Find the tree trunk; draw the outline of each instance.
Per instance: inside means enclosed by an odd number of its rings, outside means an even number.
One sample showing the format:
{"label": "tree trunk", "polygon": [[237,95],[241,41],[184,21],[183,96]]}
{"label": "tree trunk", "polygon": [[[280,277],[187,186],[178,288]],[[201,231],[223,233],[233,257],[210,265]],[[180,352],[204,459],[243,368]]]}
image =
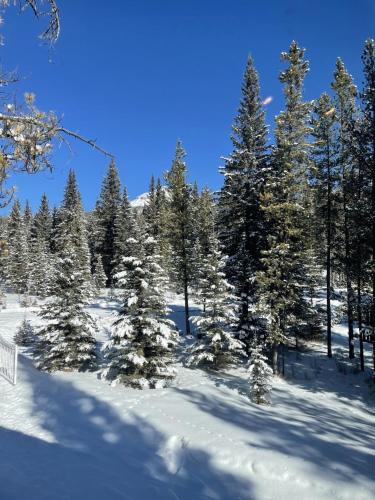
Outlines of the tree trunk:
{"label": "tree trunk", "polygon": [[272,364],[273,372],[276,376],[277,375],[279,371],[278,368],[278,356],[279,344],[277,343],[273,343],[272,346]]}
{"label": "tree trunk", "polygon": [[[189,296],[187,279],[186,279],[184,279],[184,295],[185,315],[185,333],[186,335],[190,335],[190,330],[189,311]],[[186,278],[186,269],[185,271],[185,278]]]}
{"label": "tree trunk", "polygon": [[361,293],[361,262],[359,262],[359,270],[357,290],[357,305],[358,327],[359,333],[360,355],[360,365],[361,371],[364,371],[364,350],[363,343],[362,320],[362,316]]}
{"label": "tree trunk", "polygon": [[331,195],[332,191],[331,178],[330,159],[329,150],[329,146],[328,145],[328,188],[327,211],[327,249],[326,260],[327,258],[326,267],[326,295],[327,317],[327,354],[330,359],[332,356],[331,323],[332,325],[331,304],[331,233]]}
{"label": "tree trunk", "polygon": [[351,279],[350,256],[350,244],[349,223],[348,219],[347,196],[346,189],[347,191],[347,180],[344,172],[343,201],[344,217],[344,226],[345,248],[345,270],[346,278],[347,300],[348,333],[349,351],[349,358],[352,359],[354,358],[354,336],[353,313],[353,292]]}

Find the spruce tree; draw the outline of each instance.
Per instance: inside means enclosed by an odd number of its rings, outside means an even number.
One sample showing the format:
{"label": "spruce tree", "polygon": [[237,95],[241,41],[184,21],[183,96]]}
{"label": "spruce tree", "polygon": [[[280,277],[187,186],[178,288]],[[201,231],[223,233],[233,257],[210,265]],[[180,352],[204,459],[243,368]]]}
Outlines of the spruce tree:
{"label": "spruce tree", "polygon": [[123,297],[123,305],[114,324],[114,328],[110,340],[105,346],[108,368],[104,371],[104,375],[115,383],[122,383],[138,388],[157,388],[162,387],[175,376],[176,371],[171,365],[173,351],[176,341],[176,333],[173,322],[168,317],[168,310],[165,297],[167,284],[167,277],[161,266],[161,258],[156,240],[150,236],[143,237],[137,230],[136,238],[132,238],[129,244],[132,248],[133,255],[124,257],[124,270],[117,275],[118,285],[122,287]]}
{"label": "spruce tree", "polygon": [[351,143],[353,139],[352,129],[352,125],[356,112],[356,105],[355,100],[357,92],[351,76],[347,71],[341,59],[337,59],[332,87],[335,92],[335,101],[338,124],[338,136],[339,148],[337,160],[337,164],[340,172],[342,227],[342,242],[341,246],[344,250],[341,254],[341,261],[346,280],[349,354],[349,358],[354,358],[354,311],[355,299],[353,282],[354,278],[353,255],[353,219],[352,215],[353,203],[353,195],[355,163]]}
{"label": "spruce tree", "polygon": [[102,259],[100,255],[96,255],[93,260],[93,278],[94,284],[96,291],[98,294],[100,293],[102,288],[105,288],[106,282],[106,276],[102,262]]}
{"label": "spruce tree", "polygon": [[17,331],[14,337],[14,341],[18,346],[22,346],[26,347],[31,346],[35,343],[36,339],[36,335],[35,330],[31,324],[28,320],[24,319],[21,325]]}
{"label": "spruce tree", "polygon": [[150,181],[148,196],[147,202],[143,210],[142,214],[144,218],[145,222],[149,229],[149,233],[153,235],[156,239],[158,235],[158,216],[157,195],[157,191],[154,177],[152,174]]}
{"label": "spruce tree", "polygon": [[303,295],[306,282],[304,231],[305,231],[307,214],[303,203],[309,165],[307,135],[309,131],[309,104],[302,101],[303,80],[308,70],[308,63],[304,58],[304,51],[293,40],[287,53],[282,53],[281,57],[288,65],[287,69],[280,74],[280,80],[284,85],[284,90],[286,110],[280,113],[276,120],[276,142],[271,161],[271,169],[262,199],[262,206],[267,223],[267,249],[262,252],[262,268],[256,275],[258,285],[259,311],[267,320],[267,330],[268,340],[272,347],[273,371],[278,374],[278,353],[280,345],[286,343],[287,336],[306,321],[307,305]]}
{"label": "spruce tree", "polygon": [[171,253],[171,273],[172,279],[177,291],[182,291],[184,296],[185,314],[185,334],[190,336],[189,307],[190,291],[189,289],[193,281],[193,272],[194,268],[193,261],[193,252],[195,240],[195,222],[192,216],[191,196],[191,187],[186,180],[186,175],[187,171],[185,161],[185,152],[180,141],[177,141],[175,156],[170,171],[166,173],[166,179],[169,199],[168,202],[169,211],[168,216],[168,236]]}
{"label": "spruce tree", "polygon": [[46,242],[39,233],[31,237],[29,245],[29,291],[31,295],[37,296],[43,298],[48,297],[51,281],[53,278],[52,257]]}
{"label": "spruce tree", "polygon": [[60,240],[60,248],[55,257],[55,275],[54,282],[51,288],[52,299],[42,306],[40,315],[47,324],[38,331],[39,340],[37,349],[38,355],[38,366],[41,370],[50,372],[60,370],[65,371],[90,369],[95,366],[96,361],[94,332],[96,328],[95,322],[85,310],[87,303],[87,286],[86,275],[83,269],[76,265],[79,260],[78,250],[72,234],[64,233],[64,241]]}
{"label": "spruce tree", "polygon": [[135,219],[130,203],[128,199],[127,189],[124,188],[120,205],[119,204],[114,222],[113,234],[114,232],[114,256],[112,264],[111,284],[116,282],[115,275],[123,269],[122,262],[123,257],[128,256],[130,251],[128,241],[134,235]]}
{"label": "spruce tree", "polygon": [[[368,246],[370,250],[369,263],[369,284],[371,289],[372,299],[371,311],[373,334],[375,334],[375,44],[373,39],[366,39],[362,57],[364,76],[364,87],[361,95],[363,114],[363,119],[360,142],[361,150],[361,155],[360,159],[364,166],[367,188],[365,194],[367,201],[367,209],[370,232],[368,236]],[[374,345],[374,383],[375,381],[375,343]]]}
{"label": "spruce tree", "polygon": [[313,171],[313,186],[315,197],[315,210],[316,216],[314,225],[316,240],[321,248],[322,236],[324,234],[324,251],[322,257],[326,273],[327,342],[327,353],[328,357],[332,357],[331,333],[332,322],[331,301],[332,250],[335,230],[337,222],[335,215],[335,207],[336,187],[338,179],[336,161],[336,155],[337,151],[334,130],[336,118],[334,105],[328,94],[324,93],[315,104],[312,122],[314,142],[313,147],[314,170]]}
{"label": "spruce tree", "polygon": [[33,221],[33,225],[31,229],[32,236],[39,239],[40,238],[45,241],[46,245],[49,246],[51,241],[52,221],[52,217],[47,197],[45,193],[43,193],[38,211],[36,213]]}
{"label": "spruce tree", "polygon": [[26,233],[26,238],[28,239],[29,238],[33,222],[33,216],[31,208],[28,200],[26,200],[25,206],[23,214],[23,221]]}
{"label": "spruce tree", "polygon": [[254,312],[255,286],[254,274],[261,268],[261,252],[265,245],[265,236],[264,215],[260,206],[260,196],[264,189],[264,184],[267,177],[267,127],[260,97],[258,75],[254,67],[252,58],[248,58],[242,88],[242,98],[237,116],[234,121],[232,138],[233,146],[233,152],[226,160],[222,172],[224,176],[224,184],[219,195],[219,232],[221,244],[229,257],[226,272],[229,280],[234,286],[241,305],[238,329],[240,335],[249,345],[255,322]]}
{"label": "spruce tree", "polygon": [[208,256],[214,251],[213,245],[216,240],[215,224],[216,220],[216,208],[213,201],[213,195],[207,187],[202,190],[202,191],[197,201],[197,207],[195,215],[197,221],[200,221],[196,226],[196,236],[194,250],[194,257],[193,261],[194,267],[194,290],[193,290],[196,300],[203,306],[203,310],[205,310],[205,299],[200,292],[200,282],[205,279],[205,271]]}
{"label": "spruce tree", "polygon": [[8,234],[8,251],[6,267],[7,281],[16,293],[23,294],[27,292],[29,283],[29,260],[26,228],[21,213],[19,201],[15,199],[9,218],[8,226],[7,230]]}
{"label": "spruce tree", "polygon": [[90,256],[85,214],[83,210],[81,198],[78,188],[74,171],[70,170],[65,189],[63,202],[56,216],[56,225],[54,233],[54,250],[57,255],[61,254],[68,238],[69,238],[74,249],[73,255],[76,260],[75,265],[77,270],[79,270],[85,278],[87,286],[87,294],[91,294],[91,279]]}
{"label": "spruce tree", "polygon": [[52,219],[46,195],[42,194],[40,206],[34,218],[30,229],[29,240],[29,265],[30,293],[36,296],[47,297],[52,276],[51,254],[50,247],[51,243]]}
{"label": "spruce tree", "polygon": [[266,356],[263,355],[262,351],[262,347],[259,343],[255,341],[255,345],[251,352],[251,359],[249,371],[250,376],[249,380],[250,388],[250,394],[249,394],[251,401],[257,404],[268,404],[269,402],[268,396],[271,390],[272,370],[268,365]]}
{"label": "spruce tree", "polygon": [[100,196],[95,209],[95,215],[97,227],[97,245],[95,249],[95,253],[99,253],[102,257],[103,265],[107,278],[107,287],[111,283],[113,276],[116,255],[115,236],[115,222],[121,202],[121,189],[118,171],[114,161],[112,160],[109,165],[107,173],[102,185]]}
{"label": "spruce tree", "polygon": [[188,365],[197,366],[219,370],[226,367],[243,355],[245,345],[234,336],[238,307],[237,300],[233,293],[233,287],[226,281],[224,271],[225,261],[220,252],[217,239],[213,236],[210,243],[210,252],[202,262],[202,272],[199,282],[198,300],[206,305],[200,316],[194,317],[192,321],[196,324],[199,338],[189,350]]}

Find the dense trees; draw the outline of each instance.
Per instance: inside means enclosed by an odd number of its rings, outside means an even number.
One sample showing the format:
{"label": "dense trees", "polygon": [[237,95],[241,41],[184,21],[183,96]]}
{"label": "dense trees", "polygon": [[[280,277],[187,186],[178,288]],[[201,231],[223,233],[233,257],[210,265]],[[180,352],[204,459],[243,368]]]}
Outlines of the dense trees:
{"label": "dense trees", "polygon": [[223,165],[224,182],[218,196],[189,182],[183,146],[178,140],[171,168],[165,174],[165,185],[152,177],[144,208],[133,209],[114,162],[110,163],[96,207],[90,214],[84,213],[74,172],[70,172],[62,204],[52,214],[45,194],[35,216],[27,203],[23,211],[16,199],[4,225],[1,278],[13,292],[49,298],[41,313],[47,324],[40,332],[40,367],[47,370],[93,367],[95,356],[91,320],[84,309],[87,300],[104,286],[116,286],[120,306],[106,351],[106,375],[109,379],[140,387],[156,387],[164,384],[175,375],[171,365],[177,334],[168,316],[166,292],[172,290],[184,296],[185,334],[191,334],[190,305],[192,298],[203,310],[193,321],[197,338],[188,353],[188,364],[216,369],[225,367],[246,351],[251,359],[251,395],[257,403],[265,402],[269,375],[266,362],[278,373],[280,346],[289,346],[294,339],[320,334],[322,309],[317,289],[325,279],[325,318],[328,356],[332,357],[333,298],[337,287],[341,287],[347,317],[349,358],[356,356],[354,338],[359,330],[361,369],[365,369],[362,325],[374,328],[375,114],[375,49],[373,40],[367,40],[363,51],[364,85],[359,92],[341,58],[336,61],[331,90],[310,103],[303,100],[304,81],[309,69],[304,50],[294,41],[281,57],[286,66],[280,75],[286,106],[276,118],[273,143],[268,133],[257,74],[251,57],[247,62],[242,88],[242,95],[232,134],[233,150]]}

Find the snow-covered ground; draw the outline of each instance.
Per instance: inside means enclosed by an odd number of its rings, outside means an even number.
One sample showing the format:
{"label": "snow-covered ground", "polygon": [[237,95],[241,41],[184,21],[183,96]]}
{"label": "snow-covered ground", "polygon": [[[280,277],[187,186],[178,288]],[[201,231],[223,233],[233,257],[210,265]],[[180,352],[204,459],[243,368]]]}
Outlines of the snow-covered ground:
{"label": "snow-covered ground", "polygon": [[[250,403],[246,395],[247,375],[244,369],[232,370],[223,376],[179,367],[179,374],[171,388],[141,391],[117,386],[113,387],[93,373],[65,373],[47,374],[38,372],[25,352],[20,355],[18,384],[14,387],[0,378],[0,500],[36,500],[197,499],[253,499],[260,500],[373,499],[375,495],[375,397],[369,370],[364,374],[344,374],[338,371],[335,360],[328,360],[324,354],[324,346],[318,344],[301,353],[289,352],[286,364],[286,378],[275,380],[271,406],[260,407]],[[26,312],[18,304],[15,296],[8,296],[8,309],[0,312],[0,334],[11,340]],[[106,329],[110,325],[113,305],[99,299],[90,310],[100,322],[99,342],[106,339]],[[346,342],[344,327],[337,327],[334,333],[334,344],[340,346]],[[177,300],[172,306],[176,319],[183,314],[181,305]],[[26,314],[36,325],[40,320],[29,310]]]}

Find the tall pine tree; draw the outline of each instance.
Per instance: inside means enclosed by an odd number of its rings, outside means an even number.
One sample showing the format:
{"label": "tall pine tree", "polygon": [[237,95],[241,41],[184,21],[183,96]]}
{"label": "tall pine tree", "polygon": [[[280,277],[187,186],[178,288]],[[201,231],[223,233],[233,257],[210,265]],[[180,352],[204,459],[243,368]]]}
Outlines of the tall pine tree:
{"label": "tall pine tree", "polygon": [[121,189],[119,176],[117,168],[113,160],[109,165],[108,170],[103,182],[99,199],[96,205],[95,211],[96,229],[97,245],[95,249],[95,253],[99,253],[102,257],[103,265],[107,278],[107,287],[112,281],[114,270],[116,253],[115,238],[115,222],[121,202]]}
{"label": "tall pine tree", "polygon": [[219,196],[219,222],[220,240],[229,258],[226,271],[229,280],[235,287],[236,292],[241,304],[240,316],[238,328],[241,337],[249,343],[254,329],[255,274],[261,267],[261,252],[265,245],[264,214],[260,206],[260,196],[264,189],[264,184],[267,177],[267,126],[265,122],[265,116],[260,98],[258,76],[253,64],[253,60],[249,57],[246,68],[242,88],[242,97],[239,110],[233,126],[232,140],[234,148],[232,154],[227,158],[222,171],[225,177],[224,184]]}
{"label": "tall pine tree", "polygon": [[171,250],[171,272],[173,283],[175,284],[177,291],[182,291],[184,296],[185,314],[185,330],[186,336],[190,334],[189,310],[190,288],[194,278],[193,273],[194,268],[193,261],[193,252],[195,240],[195,234],[194,221],[192,215],[191,198],[191,187],[186,180],[186,175],[187,171],[185,161],[185,152],[180,141],[177,141],[175,156],[170,171],[166,173],[166,179],[169,197],[168,204],[169,208],[168,227],[168,237]]}
{"label": "tall pine tree", "polygon": [[304,286],[306,282],[304,231],[307,214],[304,205],[304,193],[306,193],[307,174],[309,166],[307,135],[309,131],[309,104],[302,101],[303,80],[308,70],[308,63],[304,58],[304,51],[293,40],[288,51],[281,54],[282,60],[288,64],[287,69],[280,74],[280,80],[284,85],[284,92],[286,109],[276,118],[276,143],[272,157],[271,170],[262,199],[262,205],[268,226],[267,249],[263,251],[262,263],[263,269],[257,273],[259,309],[268,322],[268,340],[272,347],[273,371],[278,374],[278,356],[279,346],[285,343],[288,335],[305,321],[307,305],[304,299]]}

